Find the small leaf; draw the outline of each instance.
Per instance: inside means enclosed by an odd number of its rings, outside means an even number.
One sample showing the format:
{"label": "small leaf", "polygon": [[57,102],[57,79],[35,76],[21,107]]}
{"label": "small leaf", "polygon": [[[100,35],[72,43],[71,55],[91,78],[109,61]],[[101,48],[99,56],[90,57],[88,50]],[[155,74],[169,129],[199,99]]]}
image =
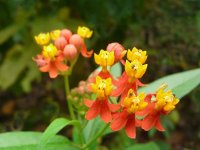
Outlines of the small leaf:
{"label": "small leaf", "polygon": [[159,86],[163,83],[167,83],[168,84],[168,88],[171,89],[178,98],[181,98],[187,94],[192,90],[199,85],[200,81],[200,69],[192,69],[194,70],[184,71],[186,72],[177,73],[167,76],[166,76],[155,81],[147,85],[149,86],[141,88],[140,87],[139,92],[151,93],[154,93]]}
{"label": "small leaf", "polygon": [[44,150],[45,145],[46,145],[51,138],[52,138],[61,130],[66,126],[69,125],[73,125],[80,126],[80,122],[76,120],[73,120],[71,121],[67,119],[63,118],[58,118],[56,119],[49,125],[45,131],[42,136],[39,144],[38,145],[37,149],[40,150]]}
{"label": "small leaf", "polygon": [[160,150],[160,148],[155,144],[157,143],[151,142],[143,144],[136,144],[132,146],[127,148],[126,150]]}

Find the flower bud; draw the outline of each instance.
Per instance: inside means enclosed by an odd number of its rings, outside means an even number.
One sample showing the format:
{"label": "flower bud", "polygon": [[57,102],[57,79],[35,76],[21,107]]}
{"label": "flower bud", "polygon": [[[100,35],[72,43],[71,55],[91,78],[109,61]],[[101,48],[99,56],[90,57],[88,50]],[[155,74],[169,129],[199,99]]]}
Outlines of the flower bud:
{"label": "flower bud", "polygon": [[67,42],[65,38],[64,37],[60,37],[56,39],[55,42],[55,46],[58,48],[56,49],[63,50],[64,48],[67,44]]}
{"label": "flower bud", "polygon": [[80,49],[84,42],[82,38],[81,39],[80,35],[76,34],[73,34],[69,40],[69,43],[74,45],[78,50]]}
{"label": "flower bud", "polygon": [[66,59],[71,61],[72,60],[77,56],[77,50],[75,46],[71,44],[67,44],[69,45],[66,45],[63,52]]}
{"label": "flower bud", "polygon": [[66,40],[67,42],[69,40],[72,35],[72,32],[71,31],[67,29],[63,29],[62,31],[61,29],[60,36],[63,36]]}
{"label": "flower bud", "polygon": [[124,50],[124,47],[120,44],[116,42],[112,43],[108,44],[108,45],[106,49],[108,50],[106,51],[112,52],[110,51],[114,51],[115,61],[115,63],[119,61],[123,58],[126,53],[126,50]]}

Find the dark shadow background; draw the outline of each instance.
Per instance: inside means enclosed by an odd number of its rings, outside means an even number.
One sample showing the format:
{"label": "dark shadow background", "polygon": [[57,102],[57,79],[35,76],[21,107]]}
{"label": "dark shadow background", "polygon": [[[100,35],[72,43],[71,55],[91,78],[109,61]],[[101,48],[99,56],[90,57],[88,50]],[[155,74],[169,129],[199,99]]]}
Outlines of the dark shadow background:
{"label": "dark shadow background", "polygon": [[[148,51],[148,70],[142,81],[147,83],[166,75],[195,68],[200,66],[200,0],[134,0],[48,0],[0,0],[0,131],[3,132],[17,130],[34,130],[43,131],[53,118],[62,115],[66,115],[65,99],[62,76],[55,80],[50,80],[47,74],[41,74],[32,60],[33,56],[40,52],[40,48],[35,44],[33,36],[39,33],[48,31],[59,28],[68,28],[75,32],[79,25],[84,25],[88,26],[94,31],[94,35],[90,41],[88,40],[88,46],[97,52],[101,49],[105,49],[108,43],[113,42],[118,42],[123,44],[126,49],[131,48],[134,46]],[[167,128],[167,132],[163,134],[153,131],[148,134],[142,131],[139,132],[138,141],[143,142],[154,140],[165,141],[163,147],[171,146],[171,149],[200,149],[200,143],[200,88],[198,87],[188,95],[184,97],[178,106],[177,111],[170,116],[171,120],[166,123]],[[96,68],[93,59],[80,58],[71,77],[71,87],[75,87],[80,80],[85,80],[90,73]],[[116,149],[117,134],[111,134],[103,139],[102,145],[111,149]],[[69,137],[71,133],[67,133]]]}

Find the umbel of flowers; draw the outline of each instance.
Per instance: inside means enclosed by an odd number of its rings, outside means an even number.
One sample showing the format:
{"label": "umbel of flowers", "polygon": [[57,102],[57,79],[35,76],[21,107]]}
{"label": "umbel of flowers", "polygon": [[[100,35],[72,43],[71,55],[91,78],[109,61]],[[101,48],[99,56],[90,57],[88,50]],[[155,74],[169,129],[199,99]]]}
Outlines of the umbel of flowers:
{"label": "umbel of flowers", "polygon": [[36,43],[40,46],[41,46],[41,53],[37,55],[37,57],[32,59],[37,63],[37,64],[41,72],[49,72],[49,76],[52,78],[56,78],[59,74],[61,74],[69,69],[69,64],[73,65],[79,55],[80,52],[84,58],[85,56],[86,58],[91,57],[93,51],[87,51],[86,45],[84,40],[85,38],[89,38],[91,37],[93,32],[89,29],[86,27],[78,27],[77,34],[72,34],[72,33],[69,29],[55,30],[50,32],[44,33],[40,33],[39,35],[35,36]]}
{"label": "umbel of flowers", "polygon": [[[110,123],[110,128],[114,131],[118,131],[124,128],[128,137],[132,138],[136,138],[136,127],[139,127],[147,131],[154,127],[160,131],[165,131],[161,124],[160,119],[160,115],[166,115],[171,112],[179,101],[179,99],[175,97],[171,90],[165,90],[167,86],[166,84],[161,85],[155,93],[147,94],[143,93],[138,93],[138,87],[145,85],[139,81],[145,73],[147,68],[147,64],[145,64],[147,57],[147,52],[142,50],[134,47],[132,50],[128,49],[127,51],[118,43],[112,43],[108,45],[106,50],[101,50],[99,54],[94,54],[94,58],[96,63],[103,69],[97,74],[96,79],[91,85],[91,91],[97,95],[97,98],[94,100],[84,100],[85,104],[89,109],[84,117],[88,120],[92,119],[99,115],[105,123]],[[124,71],[121,76],[116,79],[114,79],[108,69],[116,62],[121,62],[124,67]],[[113,103],[110,101],[110,96],[119,98],[119,103]],[[127,58],[124,62],[123,58],[127,52],[127,54]]]}
{"label": "umbel of flowers", "polygon": [[[163,115],[168,115],[175,107],[179,100],[172,92],[171,90],[166,90],[167,86],[166,83],[160,86],[155,93],[138,93],[138,88],[142,86],[147,86],[140,82],[140,80],[145,74],[148,65],[145,63],[147,59],[147,52],[136,48],[126,50],[121,44],[115,42],[108,44],[107,48],[100,50],[99,54],[94,53],[94,59],[97,65],[99,65],[101,69],[98,73],[89,78],[90,83],[88,90],[97,96],[94,100],[84,99],[84,103],[89,108],[85,114],[85,118],[90,121],[99,115],[104,122],[110,126],[113,131],[118,131],[124,128],[128,137],[132,138],[136,138],[136,127],[139,127],[146,131],[147,131],[154,127],[160,131],[165,131],[160,121],[160,117]],[[32,59],[37,63],[40,71],[49,73],[50,78],[55,78],[59,75],[65,75],[66,80],[66,93],[69,94],[69,83],[67,77],[71,71],[80,53],[85,58],[92,57],[93,51],[87,51],[85,39],[91,37],[93,32],[88,27],[78,27],[77,33],[73,34],[69,29],[55,30],[49,33],[41,33],[35,37],[36,42],[41,48],[41,53],[36,56],[37,57]],[[124,71],[121,76],[115,79],[110,72],[110,68],[116,63],[121,63],[124,68]],[[74,118],[73,108],[71,105],[70,101],[67,101],[71,118]],[[111,101],[111,97],[115,97],[120,101],[114,103]],[[127,59],[124,58],[127,53]]]}

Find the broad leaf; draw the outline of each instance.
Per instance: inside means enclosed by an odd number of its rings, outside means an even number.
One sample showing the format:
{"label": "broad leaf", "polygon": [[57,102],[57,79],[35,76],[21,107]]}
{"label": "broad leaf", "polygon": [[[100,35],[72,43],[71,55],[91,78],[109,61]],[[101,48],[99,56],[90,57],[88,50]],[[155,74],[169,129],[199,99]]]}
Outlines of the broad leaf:
{"label": "broad leaf", "polygon": [[[42,134],[43,133],[37,132],[7,132],[9,133],[4,133],[0,134],[0,149],[3,150],[35,150],[37,147],[39,141],[40,141]],[[65,137],[56,135],[48,142],[44,149],[47,150],[56,150],[54,149],[64,150],[68,149],[73,150],[77,150],[77,148],[70,145],[70,141],[66,138]]]}
{"label": "broad leaf", "polygon": [[126,150],[160,150],[160,148],[155,144],[157,143],[151,142],[144,144],[136,144],[132,146],[127,148]]}
{"label": "broad leaf", "polygon": [[143,92],[142,91],[146,93],[154,93],[159,86],[163,83],[167,83],[168,84],[168,88],[171,89],[178,98],[181,98],[187,94],[192,90],[199,85],[200,81],[200,69],[192,69],[194,70],[184,71],[186,72],[177,73],[167,76],[166,76],[155,81],[147,85],[149,86],[145,87],[144,87],[140,89],[139,88],[139,92]]}
{"label": "broad leaf", "polygon": [[80,122],[76,120],[73,120],[71,121],[64,118],[58,118],[54,120],[48,127],[45,131],[42,136],[39,145],[38,143],[38,148],[36,149],[40,150],[44,150],[45,145],[46,145],[51,138],[52,138],[61,130],[66,126],[69,125],[73,125],[80,126]]}

